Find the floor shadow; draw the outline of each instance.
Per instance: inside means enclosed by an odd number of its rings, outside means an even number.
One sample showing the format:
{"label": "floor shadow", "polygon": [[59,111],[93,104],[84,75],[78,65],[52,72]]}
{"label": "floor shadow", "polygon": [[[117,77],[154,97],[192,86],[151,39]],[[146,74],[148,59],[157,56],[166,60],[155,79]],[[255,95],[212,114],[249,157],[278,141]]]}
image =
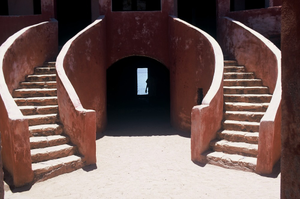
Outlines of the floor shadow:
{"label": "floor shadow", "polygon": [[177,133],[171,126],[170,121],[170,113],[169,104],[161,103],[156,101],[151,103],[150,99],[144,99],[140,100],[135,100],[121,104],[112,104],[114,105],[108,108],[108,123],[107,128],[104,133],[105,136],[142,136],[165,135],[173,135]]}
{"label": "floor shadow", "polygon": [[97,169],[97,165],[95,164],[91,164],[93,165],[84,166],[82,169],[87,172],[93,171],[93,170]]}

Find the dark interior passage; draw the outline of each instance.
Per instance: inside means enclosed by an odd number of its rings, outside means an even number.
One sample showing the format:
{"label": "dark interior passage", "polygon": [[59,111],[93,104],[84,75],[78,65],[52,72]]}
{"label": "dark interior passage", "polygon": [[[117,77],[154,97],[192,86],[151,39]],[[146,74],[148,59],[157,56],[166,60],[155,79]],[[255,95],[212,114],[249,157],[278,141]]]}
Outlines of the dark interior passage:
{"label": "dark interior passage", "polygon": [[[107,101],[108,123],[106,134],[111,135],[149,135],[162,134],[158,129],[170,127],[170,85],[169,70],[161,63],[153,59],[145,57],[139,57],[135,56],[122,59],[111,66],[107,71]],[[137,95],[137,68],[148,68],[148,83],[149,95]]]}
{"label": "dark interior passage", "polygon": [[177,1],[178,13],[178,17],[183,20],[201,29],[209,34],[213,37],[216,38],[216,1],[212,0],[206,1],[205,2],[201,1],[189,0],[179,0]]}
{"label": "dark interior passage", "polygon": [[66,42],[77,33],[91,23],[91,1],[89,0],[81,1],[63,0],[59,0],[61,1],[56,1],[57,7],[57,17],[59,28],[59,45],[63,45]]}

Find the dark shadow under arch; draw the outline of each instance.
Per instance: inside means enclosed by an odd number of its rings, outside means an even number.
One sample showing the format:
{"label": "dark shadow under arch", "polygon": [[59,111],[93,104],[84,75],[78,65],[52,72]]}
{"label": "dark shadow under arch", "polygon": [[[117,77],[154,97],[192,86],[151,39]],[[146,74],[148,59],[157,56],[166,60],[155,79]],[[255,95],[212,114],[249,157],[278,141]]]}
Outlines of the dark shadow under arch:
{"label": "dark shadow under arch", "polygon": [[[170,77],[169,70],[161,63],[153,59],[146,57],[133,56],[120,60],[107,69],[107,101],[108,123],[105,135],[119,136],[123,135],[136,136],[141,135],[145,136],[154,135],[164,135],[169,133],[165,131],[161,133],[162,129],[171,128],[170,121]],[[141,96],[137,95],[137,68],[148,68],[148,76],[156,82],[151,87],[149,86],[149,96]]]}

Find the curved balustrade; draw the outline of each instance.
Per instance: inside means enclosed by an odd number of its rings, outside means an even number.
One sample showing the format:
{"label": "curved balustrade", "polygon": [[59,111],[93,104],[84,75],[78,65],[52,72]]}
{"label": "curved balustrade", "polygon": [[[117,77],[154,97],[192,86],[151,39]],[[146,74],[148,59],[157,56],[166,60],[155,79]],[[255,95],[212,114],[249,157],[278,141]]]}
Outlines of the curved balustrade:
{"label": "curved balustrade", "polygon": [[224,23],[226,28],[222,30],[223,34],[227,36],[223,38],[221,45],[224,51],[229,54],[234,56],[239,64],[246,66],[247,70],[255,72],[256,76],[262,80],[264,85],[269,87],[270,91],[273,95],[268,108],[264,116],[260,121],[258,154],[256,172],[266,174],[272,172],[273,165],[278,161],[281,155],[281,107],[281,53],[279,49],[262,35],[239,22],[229,18],[224,18],[222,22]]}
{"label": "curved balustrade", "polygon": [[0,119],[0,127],[2,142],[2,154],[4,168],[12,175],[15,186],[20,186],[30,182],[33,180],[33,174],[31,166],[31,161],[28,123],[14,101],[11,95],[12,91],[17,88],[19,82],[23,80],[26,75],[33,73],[34,67],[38,66],[51,59],[55,56],[57,49],[57,21],[53,21],[49,22],[45,22],[24,28],[7,39],[0,48]]}
{"label": "curved balustrade", "polygon": [[[106,103],[101,100],[96,100],[92,97],[90,97],[90,93],[101,92],[93,89],[93,85],[105,85],[105,78],[99,77],[98,69],[106,71],[106,67],[99,66],[101,60],[105,55],[101,56],[101,52],[99,49],[101,42],[105,42],[105,38],[100,38],[104,30],[103,26],[104,20],[103,18],[99,18],[68,41],[63,47],[57,58],[56,64],[57,76],[57,92],[60,118],[64,126],[65,133],[68,134],[72,142],[78,147],[79,151],[84,157],[85,164],[96,164],[96,116],[100,111],[93,111],[95,110],[99,110],[99,106],[105,106]],[[104,79],[104,83],[96,81],[96,78]],[[106,100],[105,93],[101,93],[102,97]],[[90,107],[90,109],[85,109],[83,105]],[[98,103],[95,106],[92,102]],[[102,114],[106,118],[106,114]]]}
{"label": "curved balustrade", "polygon": [[[198,162],[203,162],[205,158],[203,158],[202,153],[208,149],[210,141],[216,137],[216,133],[220,128],[223,115],[223,71],[224,65],[223,58],[223,54],[217,42],[213,38],[203,31],[181,20],[176,19],[176,23],[180,23],[174,29],[178,31],[173,34],[176,48],[179,48],[178,52],[173,60],[177,60],[184,65],[176,65],[175,70],[179,70],[181,66],[184,72],[189,68],[193,69],[189,75],[193,74],[194,78],[192,84],[195,85],[195,89],[198,86],[203,88],[204,98],[201,105],[193,106],[191,114],[191,151],[192,160]],[[191,68],[191,64],[195,64],[195,68]],[[185,98],[185,96],[180,95],[181,100]],[[189,48],[192,51],[185,51]],[[188,45],[193,43],[194,46]]]}

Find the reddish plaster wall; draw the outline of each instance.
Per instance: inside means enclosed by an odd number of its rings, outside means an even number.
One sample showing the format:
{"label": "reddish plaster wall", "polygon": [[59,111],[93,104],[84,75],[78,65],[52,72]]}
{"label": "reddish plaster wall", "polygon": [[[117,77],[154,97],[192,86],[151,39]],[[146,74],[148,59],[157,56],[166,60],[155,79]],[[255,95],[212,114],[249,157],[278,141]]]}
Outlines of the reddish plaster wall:
{"label": "reddish plaster wall", "polygon": [[[107,14],[100,24],[101,28],[92,27],[98,32],[97,37],[92,35],[97,33],[87,32],[82,32],[79,40],[75,40],[66,51],[67,56],[63,62],[65,73],[73,85],[78,95],[77,99],[73,99],[66,87],[64,80],[60,80],[62,84],[58,89],[66,90],[60,94],[65,96],[69,95],[69,103],[79,103],[82,107],[95,110],[97,115],[97,131],[102,132],[106,122],[106,112],[105,108],[106,102],[106,84],[102,66],[106,69],[119,60],[125,57],[132,56],[146,56],[157,60],[164,64],[170,70],[171,86],[171,112],[172,124],[179,129],[186,131],[190,131],[191,125],[191,110],[193,106],[197,105],[197,89],[202,87],[205,95],[210,87],[214,72],[214,53],[209,42],[198,30],[177,19],[171,18],[167,15],[174,13],[174,1],[162,1],[162,11],[150,12],[111,12],[111,6],[109,0],[104,0],[100,2],[100,13]],[[94,60],[95,64],[91,64],[86,55],[87,51]],[[90,46],[87,45],[88,40],[92,40]],[[103,43],[99,43],[98,38],[101,38]],[[65,102],[61,102],[62,106],[66,107]],[[71,122],[70,126],[65,128],[72,128]],[[185,98],[181,97],[184,92]],[[74,117],[70,115],[65,117]],[[60,112],[64,112],[62,108]]]}
{"label": "reddish plaster wall", "polygon": [[[218,30],[217,34],[218,40],[223,37],[224,33],[222,30],[224,25],[221,17],[229,17],[242,23],[263,35],[264,36],[269,39],[277,45],[280,45],[281,23],[281,7],[272,7],[261,9],[246,10],[240,11],[230,12],[230,0],[218,0],[217,7],[218,23],[217,21],[218,26]],[[276,0],[273,6],[279,6],[281,0]],[[271,1],[270,4],[271,6],[273,4]],[[225,57],[227,52],[224,52]]]}
{"label": "reddish plaster wall", "polygon": [[300,114],[300,67],[299,69],[300,57],[300,1],[290,0],[284,0],[282,8],[282,85],[282,148],[281,171],[281,198],[285,199],[292,198],[300,198],[300,156]]}
{"label": "reddish plaster wall", "polygon": [[46,22],[25,28],[13,35],[0,47],[0,55],[1,59],[0,66],[1,69],[0,74],[0,127],[2,142],[2,151],[3,165],[13,177],[15,187],[16,186],[21,186],[32,181],[33,179],[33,173],[31,167],[31,161],[29,137],[28,123],[15,103],[11,95],[12,90],[16,88],[21,80],[23,80],[25,75],[32,73],[35,66],[39,65],[52,58],[56,54],[58,41],[57,34],[58,28],[56,20],[51,22]]}
{"label": "reddish plaster wall", "polygon": [[206,95],[210,87],[213,78],[215,61],[214,52],[209,40],[196,28],[181,20],[170,17],[169,20],[170,53],[170,69],[171,89],[170,87],[171,95],[170,94],[171,102],[171,122],[173,126],[184,131],[190,131],[191,123],[191,111],[193,106],[197,105],[197,88],[203,88],[203,94]]}
{"label": "reddish plaster wall", "polygon": [[40,15],[33,15],[13,16],[0,16],[0,31],[1,29],[0,36],[0,44],[1,44],[9,37],[16,32],[28,26],[39,23],[45,21],[47,21],[54,17],[54,0],[41,0],[41,8],[42,14]]}
{"label": "reddish plaster wall", "polygon": [[66,43],[58,56],[56,64],[57,72],[57,81],[59,111],[61,120],[64,125],[64,130],[69,136],[71,140],[79,149],[79,151],[84,157],[85,164],[96,164],[96,131],[102,132],[106,124],[106,28],[105,30],[106,20],[100,18],[83,30]]}

